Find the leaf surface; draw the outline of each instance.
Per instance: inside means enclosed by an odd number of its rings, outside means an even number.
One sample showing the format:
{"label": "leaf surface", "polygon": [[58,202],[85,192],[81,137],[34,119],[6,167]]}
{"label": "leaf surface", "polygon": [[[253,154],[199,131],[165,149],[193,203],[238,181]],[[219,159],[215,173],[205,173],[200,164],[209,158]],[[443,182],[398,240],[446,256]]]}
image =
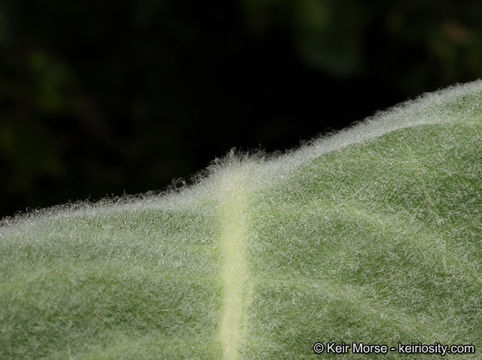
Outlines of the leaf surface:
{"label": "leaf surface", "polygon": [[[317,139],[299,149],[266,159],[261,155],[250,157],[232,155],[210,167],[209,174],[193,186],[157,196],[60,207],[3,220],[0,230],[0,359],[280,359],[307,359],[316,357],[311,348],[315,341],[358,342],[393,345],[403,342],[482,345],[480,300],[481,278],[482,81],[478,81],[427,95],[377,115],[339,133]],[[325,358],[366,359],[368,355],[321,355]],[[392,360],[407,356],[391,353]]]}

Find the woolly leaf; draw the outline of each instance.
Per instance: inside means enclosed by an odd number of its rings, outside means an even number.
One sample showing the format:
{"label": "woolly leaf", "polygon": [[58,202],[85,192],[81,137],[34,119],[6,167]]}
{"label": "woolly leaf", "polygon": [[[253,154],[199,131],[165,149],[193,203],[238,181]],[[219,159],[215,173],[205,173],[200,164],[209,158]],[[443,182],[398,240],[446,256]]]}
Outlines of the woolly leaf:
{"label": "woolly leaf", "polygon": [[[189,359],[314,358],[313,342],[360,342],[395,346],[399,343],[473,344],[480,349],[481,238],[482,80],[428,95],[379,114],[344,131],[317,140],[278,157],[230,155],[209,168],[209,174],[193,186],[157,196],[58,207],[4,220],[0,229],[0,359]],[[368,355],[349,354],[332,356],[337,359],[366,359]],[[390,352],[389,359],[406,359],[406,355]],[[463,355],[465,360],[477,355]]]}

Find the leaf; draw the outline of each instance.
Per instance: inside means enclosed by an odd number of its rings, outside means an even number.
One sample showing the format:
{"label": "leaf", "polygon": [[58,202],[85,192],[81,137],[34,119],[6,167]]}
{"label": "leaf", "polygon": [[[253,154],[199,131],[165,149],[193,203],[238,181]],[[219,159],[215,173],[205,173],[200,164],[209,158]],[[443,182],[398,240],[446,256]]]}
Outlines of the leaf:
{"label": "leaf", "polygon": [[[377,115],[346,130],[311,142],[298,150],[265,160],[263,156],[244,157],[231,154],[208,169],[210,174],[191,187],[156,196],[63,206],[3,220],[0,232],[0,359],[34,359],[190,359],[313,358],[312,343],[329,341],[395,345],[405,343],[473,344],[480,349],[481,236],[482,80],[427,95]],[[349,359],[366,359],[368,355],[348,354]],[[405,359],[407,355],[390,352],[390,358]]]}

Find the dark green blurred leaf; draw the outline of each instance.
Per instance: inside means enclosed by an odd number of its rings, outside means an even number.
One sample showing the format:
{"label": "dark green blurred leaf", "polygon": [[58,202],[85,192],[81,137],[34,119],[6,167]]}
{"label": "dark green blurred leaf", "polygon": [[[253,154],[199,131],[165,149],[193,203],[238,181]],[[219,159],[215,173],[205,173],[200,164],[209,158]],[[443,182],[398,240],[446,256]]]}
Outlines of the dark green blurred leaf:
{"label": "dark green blurred leaf", "polygon": [[346,0],[301,0],[295,2],[295,23],[294,27],[296,44],[302,57],[309,63],[340,76],[349,76],[361,70],[363,60],[362,51],[363,28],[366,21],[365,10],[363,6],[356,1]]}
{"label": "dark green blurred leaf", "polygon": [[64,170],[58,154],[53,144],[55,144],[47,129],[40,124],[27,121],[14,121],[16,122],[5,121],[0,124],[0,157],[9,164],[12,170],[10,174],[4,174],[3,180],[9,181],[11,188],[18,192],[30,190],[36,180],[46,177],[56,177],[61,176]]}
{"label": "dark green blurred leaf", "polygon": [[33,51],[29,57],[29,62],[30,68],[33,74],[35,90],[36,103],[39,109],[49,112],[56,113],[64,111],[68,105],[70,100],[67,93],[68,87],[71,80],[71,74],[67,67],[61,62],[40,51]]}

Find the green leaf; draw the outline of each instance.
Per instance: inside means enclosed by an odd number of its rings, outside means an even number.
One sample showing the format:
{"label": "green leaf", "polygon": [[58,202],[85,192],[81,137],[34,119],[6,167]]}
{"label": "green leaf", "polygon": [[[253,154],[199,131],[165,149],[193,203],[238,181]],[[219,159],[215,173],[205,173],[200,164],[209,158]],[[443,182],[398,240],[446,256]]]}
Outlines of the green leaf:
{"label": "green leaf", "polygon": [[[377,115],[339,133],[319,139],[278,157],[230,155],[211,166],[208,175],[194,186],[156,196],[63,206],[3,220],[0,232],[0,359],[222,359],[299,359],[316,357],[311,348],[316,341],[397,345],[402,342],[482,345],[480,300],[481,286],[481,246],[482,80],[427,95]],[[367,359],[370,355],[322,355],[323,358]],[[406,359],[407,355],[390,352],[388,359]],[[467,360],[477,355],[460,355]]]}

